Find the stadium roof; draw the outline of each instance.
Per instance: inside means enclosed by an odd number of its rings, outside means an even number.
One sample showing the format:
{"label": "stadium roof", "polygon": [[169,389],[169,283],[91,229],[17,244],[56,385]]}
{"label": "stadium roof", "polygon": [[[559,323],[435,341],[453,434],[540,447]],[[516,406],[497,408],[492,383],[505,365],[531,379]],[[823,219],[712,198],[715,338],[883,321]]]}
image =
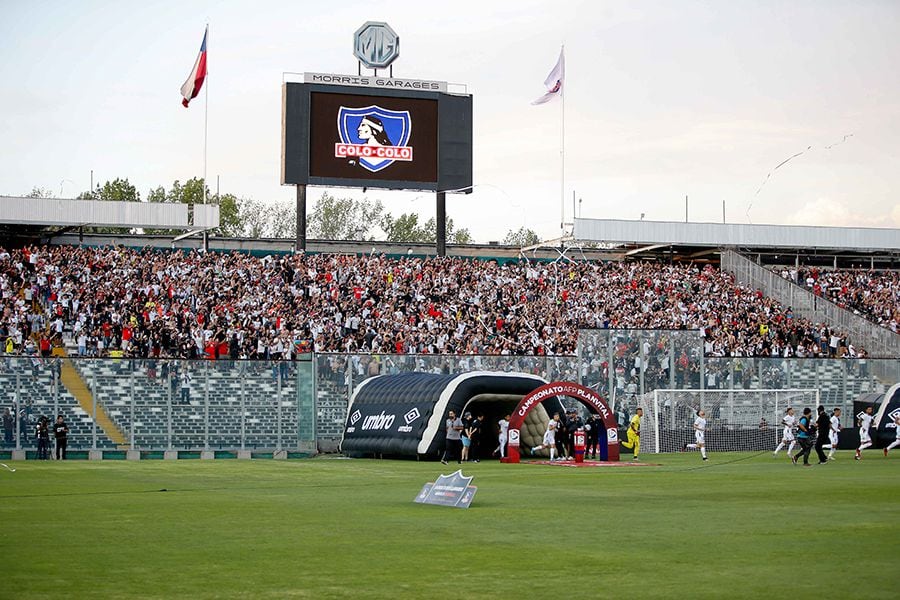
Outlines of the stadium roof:
{"label": "stadium roof", "polygon": [[900,229],[846,227],[798,226],[648,221],[575,218],[574,236],[577,240],[593,242],[613,242],[645,244],[756,248],[821,249],[838,249],[858,251],[900,252]]}
{"label": "stadium roof", "polygon": [[189,208],[187,204],[134,202],[49,198],[31,198],[0,196],[0,224],[72,227],[86,226],[132,228],[183,229],[206,229],[219,227],[219,206],[211,204],[193,206],[193,221],[189,221]]}
{"label": "stadium roof", "polygon": [[757,255],[762,263],[785,264],[796,259],[800,264],[847,265],[895,268],[900,261],[900,229],[848,227],[798,226],[621,220],[575,218],[574,236],[577,241],[589,243],[621,243],[627,257],[646,258],[650,256],[695,259],[715,255],[718,248],[729,247],[751,255]]}

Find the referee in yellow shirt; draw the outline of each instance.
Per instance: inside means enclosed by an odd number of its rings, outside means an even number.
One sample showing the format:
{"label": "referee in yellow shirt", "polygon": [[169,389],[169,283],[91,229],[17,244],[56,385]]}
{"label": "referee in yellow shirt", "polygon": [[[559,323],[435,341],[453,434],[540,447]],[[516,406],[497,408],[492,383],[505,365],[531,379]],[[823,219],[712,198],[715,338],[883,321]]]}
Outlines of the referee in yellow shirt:
{"label": "referee in yellow shirt", "polygon": [[643,413],[643,409],[639,407],[636,410],[636,414],[631,418],[629,426],[627,430],[627,441],[621,442],[622,446],[629,449],[633,449],[633,459],[637,461],[640,449],[640,426]]}

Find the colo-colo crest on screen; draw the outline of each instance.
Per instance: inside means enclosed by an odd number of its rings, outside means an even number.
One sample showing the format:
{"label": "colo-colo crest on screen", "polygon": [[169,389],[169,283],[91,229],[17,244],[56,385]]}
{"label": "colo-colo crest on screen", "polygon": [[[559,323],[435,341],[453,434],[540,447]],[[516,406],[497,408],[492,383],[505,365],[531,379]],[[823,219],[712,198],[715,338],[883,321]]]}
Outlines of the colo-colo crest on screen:
{"label": "colo-colo crest on screen", "polygon": [[350,108],[341,106],[338,112],[337,122],[340,142],[335,144],[335,157],[356,161],[364,168],[373,172],[381,171],[397,161],[413,161],[413,148],[407,145],[410,137],[412,124],[409,112],[389,110],[373,105],[361,108]]}

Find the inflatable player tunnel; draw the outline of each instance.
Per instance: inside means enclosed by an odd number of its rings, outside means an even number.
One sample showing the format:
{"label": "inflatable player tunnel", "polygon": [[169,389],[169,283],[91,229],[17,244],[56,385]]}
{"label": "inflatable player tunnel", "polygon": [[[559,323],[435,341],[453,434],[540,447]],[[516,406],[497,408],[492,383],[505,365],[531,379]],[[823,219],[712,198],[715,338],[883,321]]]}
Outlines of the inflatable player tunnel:
{"label": "inflatable player tunnel", "polygon": [[[408,373],[373,377],[362,382],[356,389],[350,402],[340,451],[349,456],[412,456],[438,458],[443,451],[445,434],[444,423],[449,410],[454,410],[460,416],[467,412],[484,415],[483,455],[488,457],[497,445],[498,420],[512,412],[522,397],[546,383],[544,379],[533,374],[479,371],[459,374]],[[564,409],[558,397],[546,400],[528,415],[521,433],[522,445],[539,445],[549,419],[548,413]]]}

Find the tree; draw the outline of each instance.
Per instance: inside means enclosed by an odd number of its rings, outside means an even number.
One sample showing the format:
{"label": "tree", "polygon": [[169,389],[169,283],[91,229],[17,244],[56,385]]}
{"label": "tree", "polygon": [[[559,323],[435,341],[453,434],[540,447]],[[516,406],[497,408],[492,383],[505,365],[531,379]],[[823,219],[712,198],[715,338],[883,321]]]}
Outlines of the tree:
{"label": "tree", "polygon": [[[164,195],[163,199],[158,201],[170,203],[182,203],[190,205],[195,204],[202,204],[204,196],[204,183],[202,178],[194,178],[188,180],[183,185],[177,180],[173,182],[172,186]],[[207,198],[209,201],[210,195],[207,187]],[[163,188],[157,188],[158,190]]]}
{"label": "tree", "polygon": [[268,234],[269,216],[263,205],[260,201],[248,198],[241,198],[238,202],[238,213],[242,226],[241,235],[245,237],[256,238],[266,237]]}
{"label": "tree", "polygon": [[163,186],[158,186],[157,188],[151,189],[147,196],[147,202],[154,202],[159,203],[166,202],[167,193]]}
{"label": "tree", "polygon": [[102,186],[98,183],[95,189],[91,191],[83,192],[76,197],[79,199],[89,199],[107,201],[115,201],[140,202],[140,194],[127,178],[125,179],[116,178],[115,180],[105,182]]}
{"label": "tree", "polygon": [[[445,228],[445,235],[448,242],[456,244],[464,244],[471,243],[472,239],[471,235],[468,229],[464,228],[457,231],[455,228],[455,224],[452,218],[447,216]],[[437,239],[436,222],[436,218],[432,217],[425,223],[425,230],[427,234],[426,242],[435,243]]]}
{"label": "tree", "polygon": [[428,229],[429,224],[434,227],[433,219],[424,226],[420,226],[418,220],[418,215],[414,213],[405,213],[394,219],[391,214],[386,214],[382,220],[381,227],[385,231],[387,241],[396,242],[418,242],[425,243],[431,241]]}
{"label": "tree", "polygon": [[277,202],[270,211],[271,233],[272,237],[277,238],[296,238],[296,224],[297,215],[295,202],[292,201]]}
{"label": "tree", "polygon": [[523,226],[517,231],[509,230],[503,240],[504,245],[523,247],[529,246],[537,244],[541,241],[538,235],[532,229],[527,229]]}
{"label": "tree", "polygon": [[296,234],[296,208],[293,202],[280,201],[273,204],[262,202],[254,199],[240,198],[237,202],[237,219],[240,225],[240,229],[235,235],[253,238],[271,237],[276,238],[293,238]]}
{"label": "tree", "polygon": [[[432,217],[423,225],[419,226],[418,215],[413,213],[405,213],[394,219],[391,214],[386,214],[382,220],[381,227],[385,231],[387,241],[400,242],[436,243],[437,236],[436,227],[436,218]],[[472,242],[472,238],[468,229],[455,230],[455,225],[452,219],[448,217],[446,221],[446,238],[450,243],[459,244],[467,244]]]}
{"label": "tree", "polygon": [[336,198],[325,192],[317,202],[313,211],[308,220],[308,231],[309,237],[332,240],[353,240],[360,241],[375,239],[371,229],[382,221],[384,210],[383,204],[378,199],[374,203],[363,200],[356,200],[349,198]]}
{"label": "tree", "polygon": [[108,181],[104,183],[102,187],[98,186],[98,194],[96,194],[96,199],[108,201],[140,202],[140,195],[134,186],[126,179],[117,178],[113,181]]}
{"label": "tree", "polygon": [[32,198],[52,198],[53,196],[52,192],[45,188],[35,186],[25,197]]}
{"label": "tree", "polygon": [[210,200],[218,205],[220,212],[220,225],[219,229],[222,235],[228,237],[235,237],[243,234],[244,227],[239,208],[240,201],[234,194],[224,194],[215,196]]}
{"label": "tree", "polygon": [[[451,242],[452,243],[461,245],[464,244],[469,244],[473,243],[473,239],[470,232],[468,228],[463,228],[453,232],[452,236],[447,235]],[[450,220],[448,218],[448,226]]]}

